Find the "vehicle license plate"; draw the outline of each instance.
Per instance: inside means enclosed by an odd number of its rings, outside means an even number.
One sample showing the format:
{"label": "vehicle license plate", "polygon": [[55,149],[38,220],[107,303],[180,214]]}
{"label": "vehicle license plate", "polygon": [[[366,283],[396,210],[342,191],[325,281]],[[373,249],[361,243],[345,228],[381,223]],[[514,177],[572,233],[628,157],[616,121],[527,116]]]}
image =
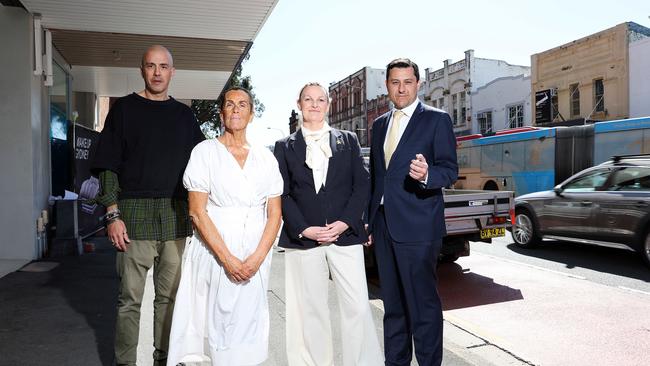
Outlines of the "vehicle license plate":
{"label": "vehicle license plate", "polygon": [[490,238],[505,236],[505,227],[499,227],[497,228],[493,228],[481,229],[480,234],[481,239],[485,239]]}

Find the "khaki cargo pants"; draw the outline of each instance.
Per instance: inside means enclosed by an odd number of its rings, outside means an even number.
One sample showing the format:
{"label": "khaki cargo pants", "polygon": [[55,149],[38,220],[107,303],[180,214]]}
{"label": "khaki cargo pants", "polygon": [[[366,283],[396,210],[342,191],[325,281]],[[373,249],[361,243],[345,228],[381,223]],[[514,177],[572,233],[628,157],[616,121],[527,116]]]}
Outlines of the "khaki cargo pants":
{"label": "khaki cargo pants", "polygon": [[117,317],[115,347],[115,357],[117,365],[136,365],[139,334],[140,310],[143,296],[147,272],[153,265],[153,279],[155,291],[154,306],[154,351],[153,355],[154,365],[166,365],[169,337],[176,293],[180,278],[181,261],[186,238],[168,241],[131,240],[127,252],[117,252],[117,273],[120,280],[117,309]]}

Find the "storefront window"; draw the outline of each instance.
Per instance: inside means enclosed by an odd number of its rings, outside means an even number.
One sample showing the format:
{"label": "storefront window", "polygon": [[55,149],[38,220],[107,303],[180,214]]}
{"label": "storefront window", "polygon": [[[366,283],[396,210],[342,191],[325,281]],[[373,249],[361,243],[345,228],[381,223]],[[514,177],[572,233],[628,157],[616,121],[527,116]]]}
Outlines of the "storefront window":
{"label": "storefront window", "polygon": [[50,89],[51,129],[51,136],[53,139],[66,140],[67,132],[67,125],[69,101],[69,79],[67,74],[64,69],[57,64],[53,62],[53,85]]}
{"label": "storefront window", "polygon": [[68,127],[70,99],[69,77],[65,70],[57,64],[53,62],[53,84],[50,88],[50,130],[51,136],[50,145],[51,149],[52,189],[53,196],[62,196],[66,189],[70,190],[71,182],[71,159],[72,155],[68,137]]}

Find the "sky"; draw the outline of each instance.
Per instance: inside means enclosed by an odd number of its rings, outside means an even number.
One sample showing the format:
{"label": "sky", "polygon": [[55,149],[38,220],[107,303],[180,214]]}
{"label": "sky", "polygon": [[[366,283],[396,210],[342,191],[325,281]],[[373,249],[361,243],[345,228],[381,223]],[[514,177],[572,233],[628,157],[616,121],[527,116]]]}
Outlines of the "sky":
{"label": "sky", "polygon": [[326,86],[331,82],[338,81],[366,66],[383,69],[390,60],[400,57],[408,57],[419,65],[423,77],[425,68],[442,69],[444,59],[450,59],[454,62],[464,59],[464,50],[473,49],[475,57],[503,60],[511,64],[530,66],[530,56],[631,20],[650,29],[650,0],[537,0],[472,0],[450,1],[426,0],[325,0],[319,1],[297,0],[280,0],[258,34],[250,51],[250,59],[243,64],[243,75],[251,75],[255,94],[267,109],[249,128],[249,140],[255,143],[272,144],[275,140],[288,135],[290,111],[296,108],[297,93],[306,82],[316,81]]}

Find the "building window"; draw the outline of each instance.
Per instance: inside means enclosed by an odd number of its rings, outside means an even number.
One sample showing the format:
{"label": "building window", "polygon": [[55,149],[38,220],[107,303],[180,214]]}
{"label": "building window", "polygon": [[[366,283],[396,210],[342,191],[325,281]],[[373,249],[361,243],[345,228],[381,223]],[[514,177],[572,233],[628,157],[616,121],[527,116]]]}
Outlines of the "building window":
{"label": "building window", "polygon": [[347,92],[349,93],[347,96],[347,110],[346,112],[348,116],[350,113],[349,109],[353,108],[354,104],[354,97],[353,93]]}
{"label": "building window", "polygon": [[463,124],[465,124],[466,118],[466,92],[464,91],[460,93],[460,117]]}
{"label": "building window", "polygon": [[521,104],[508,107],[508,123],[507,128],[512,128],[523,127],[524,123],[524,104]]}
{"label": "building window", "polygon": [[570,113],[572,117],[578,117],[580,114],[580,93],[579,88],[577,83],[575,84],[570,85]]}
{"label": "building window", "polygon": [[354,101],[353,106],[354,104],[355,108],[359,105],[363,105],[362,104],[361,92],[359,91],[358,91],[354,93]]}
{"label": "building window", "polygon": [[580,88],[578,88],[578,84],[571,84],[569,87],[569,104],[571,108],[571,118],[580,116]]}
{"label": "building window", "polygon": [[437,108],[437,100],[433,100],[432,102],[431,100],[431,106],[435,108]]}
{"label": "building window", "polygon": [[482,112],[477,114],[477,118],[479,125],[481,135],[489,132],[492,132],[492,114],[491,110],[486,112]]}
{"label": "building window", "polygon": [[453,124],[454,126],[458,126],[458,94],[453,94],[452,97],[452,105],[453,115],[452,113],[453,120]]}
{"label": "building window", "polygon": [[604,112],[605,108],[604,107],[604,86],[603,79],[597,79],[593,81],[594,104],[595,108],[593,109],[597,112]]}
{"label": "building window", "polygon": [[445,110],[444,99],[444,97],[438,99],[438,104],[440,109]]}

